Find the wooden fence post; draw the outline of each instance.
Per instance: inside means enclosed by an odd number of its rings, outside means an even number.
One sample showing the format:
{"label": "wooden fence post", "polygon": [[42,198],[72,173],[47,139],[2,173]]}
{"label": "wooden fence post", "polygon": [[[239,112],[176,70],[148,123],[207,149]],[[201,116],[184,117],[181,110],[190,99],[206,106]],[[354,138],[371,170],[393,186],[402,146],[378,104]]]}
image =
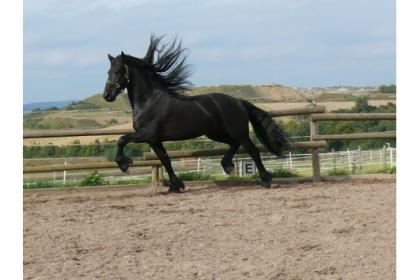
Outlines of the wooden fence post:
{"label": "wooden fence post", "polygon": [[[157,190],[157,186],[164,185],[163,166],[161,165],[152,165],[151,175],[152,179],[152,185],[154,188],[156,192]],[[153,149],[151,147],[150,152],[154,154],[155,154]]]}
{"label": "wooden fence post", "polygon": [[152,166],[152,186],[156,188],[158,186],[159,182],[158,183],[159,177],[158,170],[158,166]]}
{"label": "wooden fence post", "polygon": [[[319,153],[319,149],[317,148],[313,148],[312,150],[311,148],[312,158],[312,162],[313,178],[313,182],[320,182],[321,180],[320,164]],[[310,124],[310,133],[311,141],[315,141],[313,140],[317,138],[318,131],[317,130],[317,122],[311,119]]]}
{"label": "wooden fence post", "polygon": [[163,167],[161,164],[159,167],[158,165],[158,184],[162,186],[166,185],[165,184],[164,182]]}
{"label": "wooden fence post", "polygon": [[153,187],[155,185],[157,185],[157,181],[158,177],[156,176],[158,176],[156,166],[152,166],[152,183]]}

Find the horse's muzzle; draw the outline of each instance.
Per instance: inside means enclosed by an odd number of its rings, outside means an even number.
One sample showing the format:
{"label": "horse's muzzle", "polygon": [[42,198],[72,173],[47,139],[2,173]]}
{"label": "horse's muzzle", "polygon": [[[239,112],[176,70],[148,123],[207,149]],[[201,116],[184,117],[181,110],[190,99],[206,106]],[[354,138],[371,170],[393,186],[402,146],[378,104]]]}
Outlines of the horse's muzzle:
{"label": "horse's muzzle", "polygon": [[109,95],[104,95],[104,99],[108,102],[112,102],[117,98]]}
{"label": "horse's muzzle", "polygon": [[108,102],[113,102],[116,98],[120,91],[119,89],[114,87],[109,87],[111,86],[107,85],[103,93],[103,98]]}

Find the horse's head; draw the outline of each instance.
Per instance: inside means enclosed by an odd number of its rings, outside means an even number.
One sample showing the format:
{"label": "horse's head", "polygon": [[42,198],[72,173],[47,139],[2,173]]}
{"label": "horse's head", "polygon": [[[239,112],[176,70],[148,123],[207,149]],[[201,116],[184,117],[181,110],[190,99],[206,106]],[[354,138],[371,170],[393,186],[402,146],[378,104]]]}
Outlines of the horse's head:
{"label": "horse's head", "polygon": [[123,61],[124,57],[124,53],[122,51],[121,54],[115,58],[108,54],[108,57],[111,65],[108,74],[108,79],[106,82],[105,88],[103,93],[103,97],[106,101],[111,102],[115,100],[118,94],[122,92],[128,86],[129,82],[129,70],[127,65]]}

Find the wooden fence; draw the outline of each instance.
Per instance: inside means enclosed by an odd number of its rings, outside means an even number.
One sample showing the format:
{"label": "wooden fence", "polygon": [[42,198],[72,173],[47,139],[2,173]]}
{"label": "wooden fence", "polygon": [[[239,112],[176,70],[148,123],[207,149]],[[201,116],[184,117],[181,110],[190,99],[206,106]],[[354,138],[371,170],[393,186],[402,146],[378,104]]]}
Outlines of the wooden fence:
{"label": "wooden fence", "polygon": [[[319,149],[326,146],[328,140],[374,139],[383,138],[395,138],[397,133],[393,132],[359,133],[335,135],[319,135],[317,126],[319,121],[334,120],[396,120],[396,114],[390,113],[349,113],[335,114],[325,113],[325,106],[312,106],[310,107],[268,111],[271,117],[279,117],[301,115],[310,115],[310,141],[293,143],[291,148],[300,149],[311,149],[312,157],[313,181],[317,182],[321,180],[319,153]],[[72,137],[91,136],[120,135],[132,132],[134,131],[130,129],[110,130],[102,129],[104,130],[71,130],[32,132],[26,132],[22,135],[24,139],[33,138]],[[73,164],[65,165],[54,165],[34,167],[26,167],[23,169],[24,173],[49,172],[55,171],[74,170],[100,169],[109,168],[116,168],[117,164],[113,162],[104,162],[100,163]],[[144,160],[140,161],[134,161],[132,166],[152,166],[152,180],[153,184],[157,184],[163,180],[163,171],[162,166],[156,155],[152,152],[144,154]],[[169,158],[185,158],[223,155],[228,149],[205,149],[201,150],[168,151]],[[263,146],[258,146],[259,150],[264,152],[268,150]],[[244,153],[243,149],[239,149],[237,153]]]}
{"label": "wooden fence", "polygon": [[[310,136],[312,141],[327,140],[344,140],[367,139],[392,138],[396,138],[396,132],[383,132],[361,133],[357,133],[334,135],[318,135],[318,121],[348,121],[357,120],[361,121],[370,120],[396,120],[396,113],[324,113],[322,114],[312,114],[310,120]],[[317,182],[321,180],[320,164],[319,157],[319,149],[312,149],[313,178],[313,182]]]}

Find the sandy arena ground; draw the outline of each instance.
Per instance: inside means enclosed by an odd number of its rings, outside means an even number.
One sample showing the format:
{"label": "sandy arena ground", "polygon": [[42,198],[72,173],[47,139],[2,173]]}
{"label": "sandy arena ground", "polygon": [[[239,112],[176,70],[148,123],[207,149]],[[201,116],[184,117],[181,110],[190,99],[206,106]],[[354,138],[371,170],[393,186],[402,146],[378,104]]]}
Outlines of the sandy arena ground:
{"label": "sandy arena ground", "polygon": [[187,186],[187,193],[172,195],[161,193],[154,194],[150,188],[138,187],[112,187],[91,189],[24,191],[24,279],[301,279],[395,279],[395,177],[387,177],[383,179],[359,179],[340,182],[275,184],[272,189],[263,189],[256,186],[246,186],[222,187],[213,185]]}

